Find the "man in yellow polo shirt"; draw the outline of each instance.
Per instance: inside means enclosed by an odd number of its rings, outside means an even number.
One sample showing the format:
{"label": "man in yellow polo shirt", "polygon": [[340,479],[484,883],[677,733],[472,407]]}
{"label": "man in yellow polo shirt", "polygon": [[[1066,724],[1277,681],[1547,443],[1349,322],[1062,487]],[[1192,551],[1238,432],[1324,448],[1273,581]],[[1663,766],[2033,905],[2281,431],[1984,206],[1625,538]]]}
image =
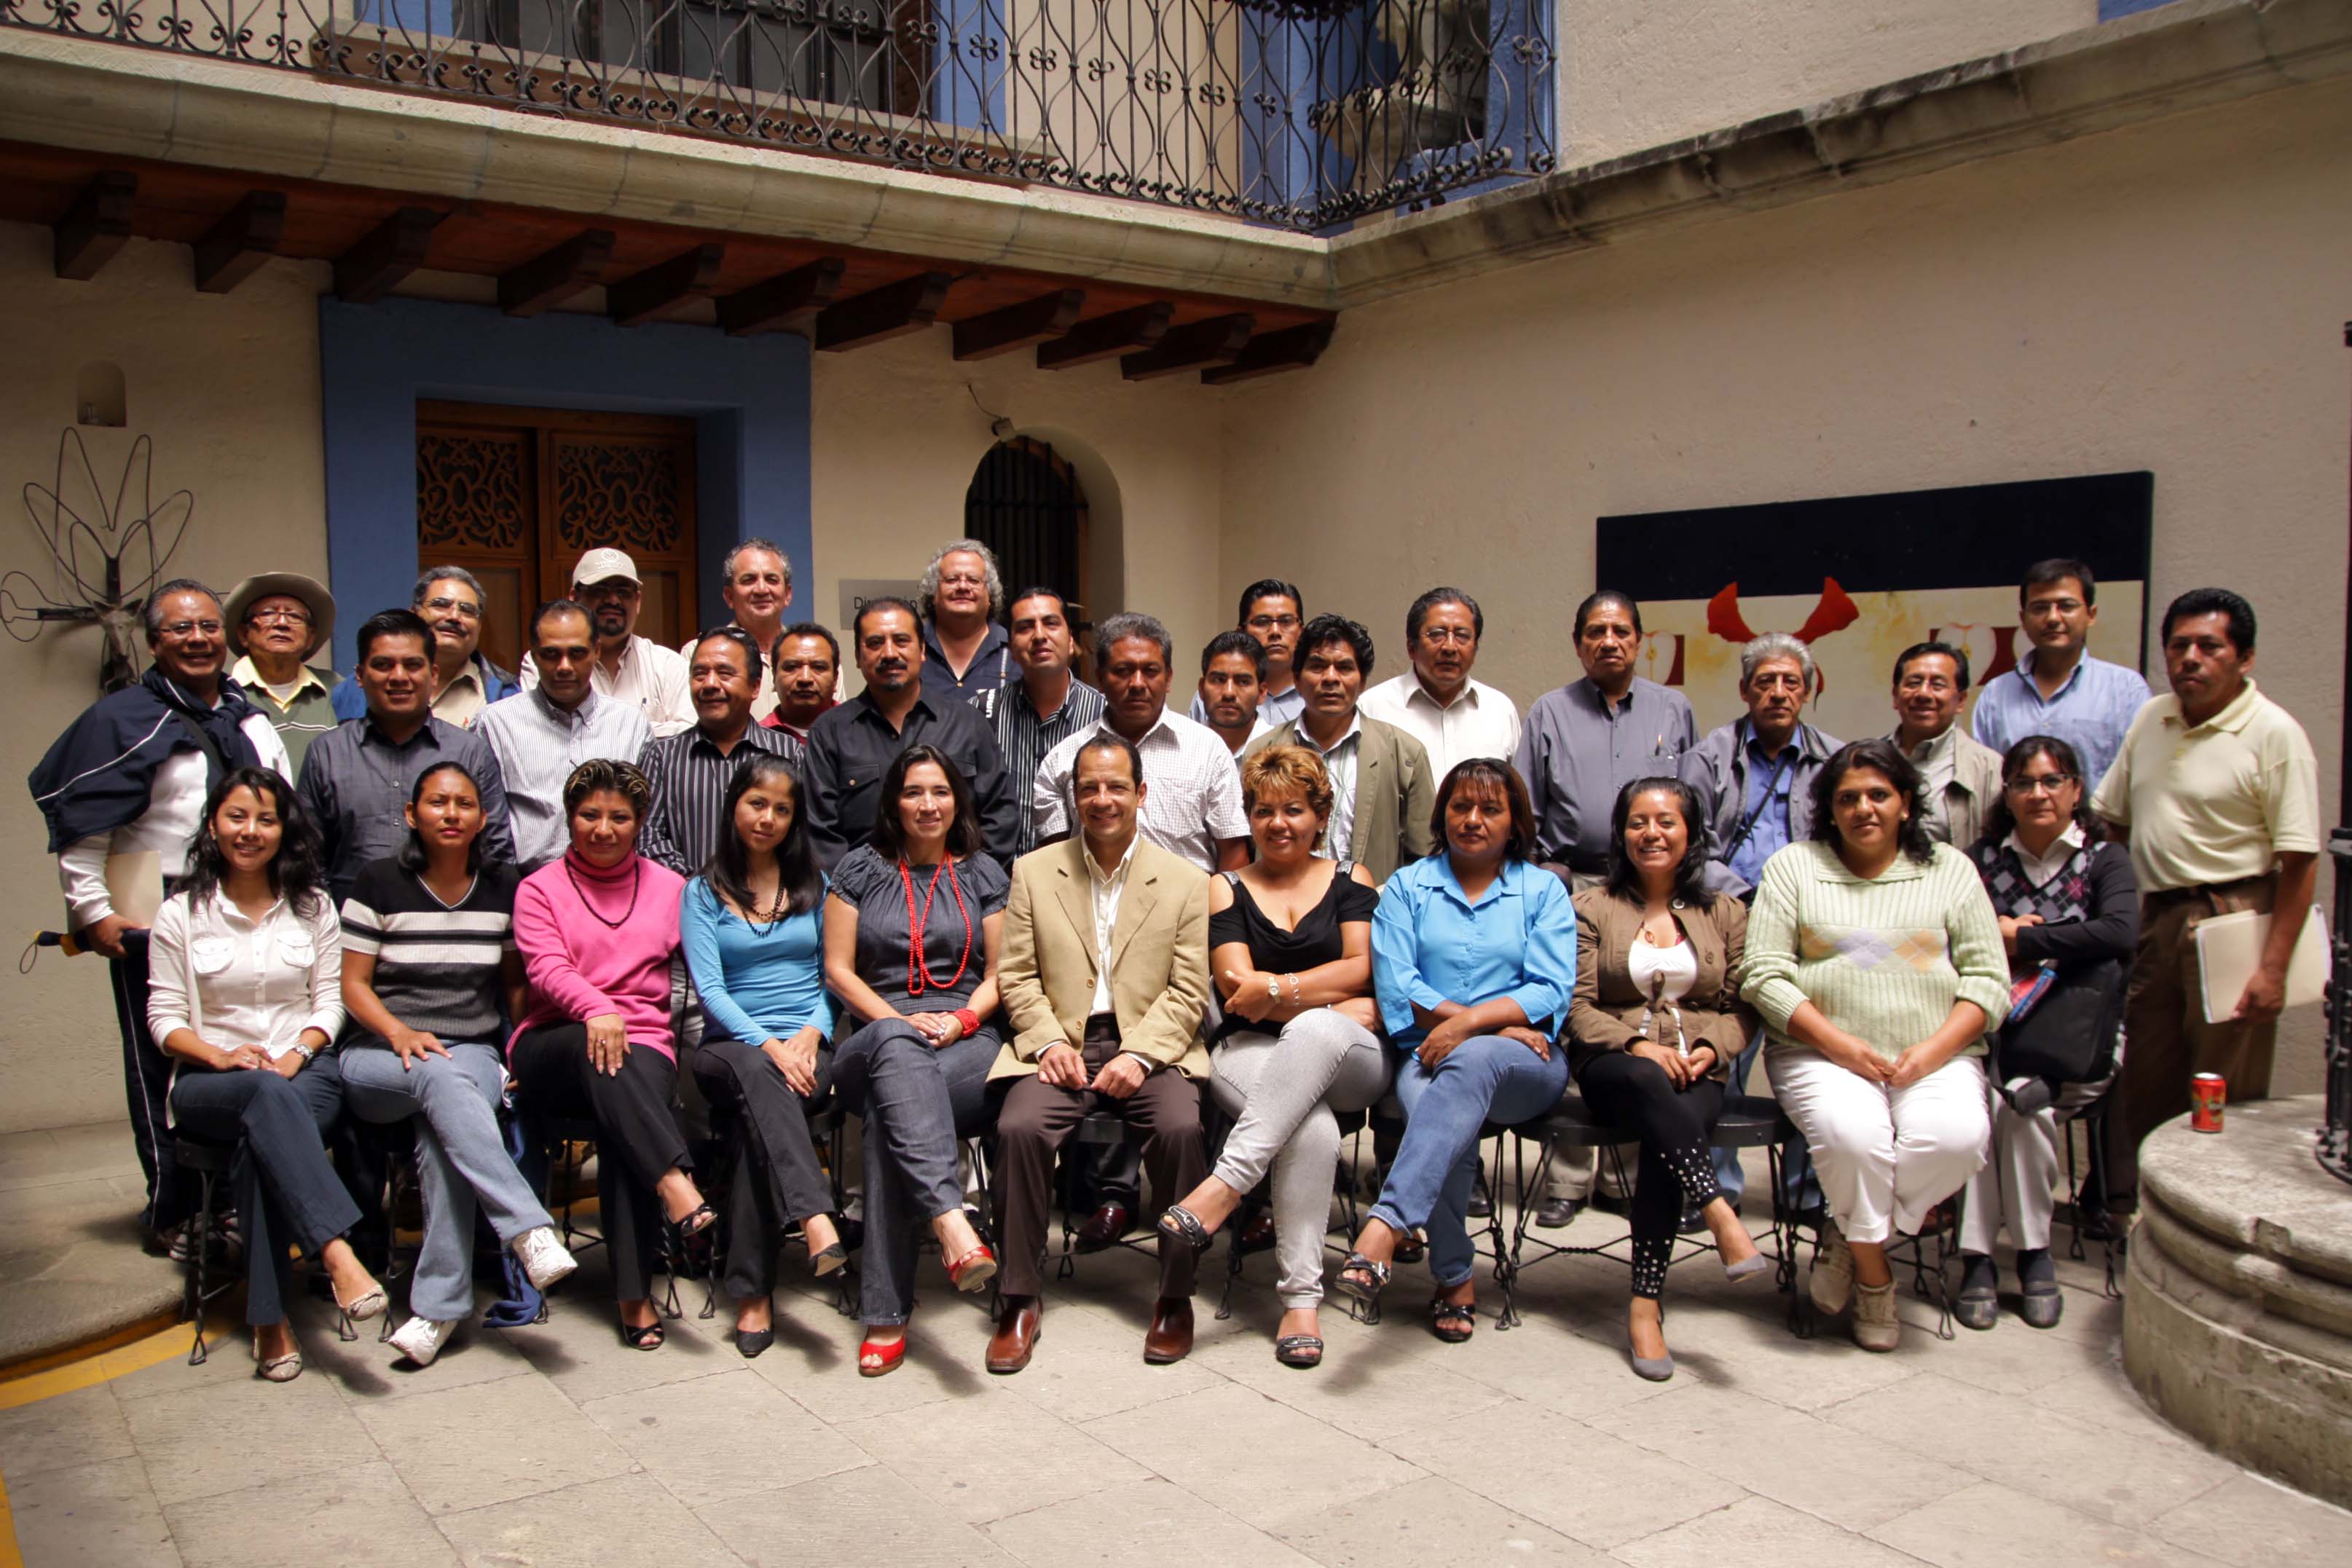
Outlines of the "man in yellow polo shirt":
{"label": "man in yellow polo shirt", "polygon": [[[2152,697],[2133,720],[2114,766],[2098,787],[2093,808],[2127,844],[2142,899],[2141,920],[2126,1009],[2126,1053],[2118,1088],[2109,1198],[2113,1204],[2136,1189],[2138,1144],[2153,1128],[2188,1110],[2193,1074],[2220,1072],[2232,1102],[2266,1096],[2288,962],[2313,903],[2320,839],[2315,756],[2301,726],[2254,685],[2255,613],[2243,598],[2225,589],[2199,589],[2176,598],[2162,619],[2163,649],[2172,695]],[[2245,909],[2276,913],[2260,962],[2229,1021],[2204,1021],[2192,930],[2208,915]]]}

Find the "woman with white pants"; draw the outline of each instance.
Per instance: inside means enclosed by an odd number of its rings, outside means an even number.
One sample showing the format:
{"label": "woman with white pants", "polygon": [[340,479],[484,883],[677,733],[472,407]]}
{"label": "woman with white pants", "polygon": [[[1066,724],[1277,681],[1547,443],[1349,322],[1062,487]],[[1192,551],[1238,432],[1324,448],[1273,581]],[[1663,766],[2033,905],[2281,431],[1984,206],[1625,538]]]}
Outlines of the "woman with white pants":
{"label": "woman with white pants", "polygon": [[1853,1302],[1853,1336],[1865,1350],[1892,1351],[1900,1338],[1885,1245],[1897,1233],[1913,1233],[1934,1207],[1958,1190],[1984,1162],[1990,1133],[1982,1059],[1988,1022],[2006,1012],[2009,972],[1998,925],[1974,864],[1961,852],[1926,837],[1916,771],[1891,743],[1871,739],[1842,747],[1815,780],[1814,839],[1785,847],[1767,862],[1750,918],[1740,994],[1767,1020],[1767,1067],[1775,1095],[1810,1145],[1830,1212],[1809,1286],[1816,1306],[1833,1314]]}

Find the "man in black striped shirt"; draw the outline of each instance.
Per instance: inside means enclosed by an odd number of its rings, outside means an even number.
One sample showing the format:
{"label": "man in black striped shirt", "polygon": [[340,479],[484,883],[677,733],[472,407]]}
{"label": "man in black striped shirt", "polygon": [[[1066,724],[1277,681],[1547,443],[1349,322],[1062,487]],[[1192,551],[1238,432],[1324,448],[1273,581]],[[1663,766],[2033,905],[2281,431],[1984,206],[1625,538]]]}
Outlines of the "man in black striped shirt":
{"label": "man in black striped shirt", "polygon": [[654,789],[640,840],[641,854],[689,878],[703,871],[728,825],[721,820],[726,790],[748,749],[782,756],[799,771],[804,748],[788,731],[755,724],[751,715],[762,678],[762,655],[751,635],[736,626],[708,630],[692,648],[688,685],[698,716],[695,728],[649,740],[638,763]]}
{"label": "man in black striped shirt", "polygon": [[1067,737],[1092,727],[1101,717],[1107,702],[1100,691],[1076,679],[1070,665],[1076,649],[1063,599],[1052,589],[1038,587],[1023,590],[1010,603],[1011,651],[1021,678],[1005,688],[994,707],[993,725],[1017,807],[1016,856],[1037,847],[1031,788],[1045,756]]}

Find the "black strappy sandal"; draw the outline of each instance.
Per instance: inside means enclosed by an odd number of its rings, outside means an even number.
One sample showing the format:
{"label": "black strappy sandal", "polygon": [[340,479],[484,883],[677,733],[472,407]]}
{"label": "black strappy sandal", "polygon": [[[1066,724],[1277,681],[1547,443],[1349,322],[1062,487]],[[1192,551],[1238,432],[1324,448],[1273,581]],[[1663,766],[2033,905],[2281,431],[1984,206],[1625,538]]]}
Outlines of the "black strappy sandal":
{"label": "black strappy sandal", "polygon": [[666,1339],[666,1329],[656,1317],[656,1322],[644,1325],[631,1325],[625,1322],[619,1326],[623,1343],[630,1348],[641,1351],[651,1351],[661,1348]]}
{"label": "black strappy sandal", "polygon": [[[1475,1332],[1476,1314],[1475,1302],[1449,1302],[1434,1296],[1431,1303],[1431,1329],[1433,1335],[1444,1343],[1454,1344],[1466,1343]],[[1460,1333],[1448,1333],[1448,1325],[1463,1325]]]}
{"label": "black strappy sandal", "polygon": [[1319,1365],[1325,1348],[1324,1341],[1317,1335],[1297,1334],[1278,1337],[1275,1343],[1276,1359],[1281,1364],[1293,1368],[1307,1369]]}
{"label": "black strappy sandal", "polygon": [[682,1240],[690,1240],[699,1236],[716,1223],[718,1216],[707,1201],[699,1204],[686,1216],[672,1224]]}
{"label": "black strappy sandal", "polygon": [[1196,1254],[1205,1253],[1214,1243],[1214,1234],[1204,1227],[1198,1218],[1181,1205],[1171,1204],[1162,1213],[1157,1228],[1161,1235],[1187,1245]]}
{"label": "black strappy sandal", "polygon": [[1375,1261],[1359,1251],[1350,1251],[1335,1279],[1335,1288],[1342,1294],[1366,1306],[1376,1305],[1380,1295],[1390,1281],[1391,1271],[1390,1265]]}

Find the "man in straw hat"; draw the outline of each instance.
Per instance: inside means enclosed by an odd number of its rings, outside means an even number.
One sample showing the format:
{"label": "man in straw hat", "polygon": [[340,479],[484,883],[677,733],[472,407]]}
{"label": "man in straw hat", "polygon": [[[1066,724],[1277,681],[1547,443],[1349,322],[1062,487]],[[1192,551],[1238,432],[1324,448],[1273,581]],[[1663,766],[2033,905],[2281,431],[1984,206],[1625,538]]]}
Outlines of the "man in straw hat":
{"label": "man in straw hat", "polygon": [[278,734],[297,775],[312,738],[337,727],[332,694],[341,678],[331,668],[312,666],[309,661],[327,646],[333,628],[336,606],[326,587],[311,578],[294,572],[268,572],[247,577],[232,590],[225,606],[226,637],[236,659],[229,674]]}

